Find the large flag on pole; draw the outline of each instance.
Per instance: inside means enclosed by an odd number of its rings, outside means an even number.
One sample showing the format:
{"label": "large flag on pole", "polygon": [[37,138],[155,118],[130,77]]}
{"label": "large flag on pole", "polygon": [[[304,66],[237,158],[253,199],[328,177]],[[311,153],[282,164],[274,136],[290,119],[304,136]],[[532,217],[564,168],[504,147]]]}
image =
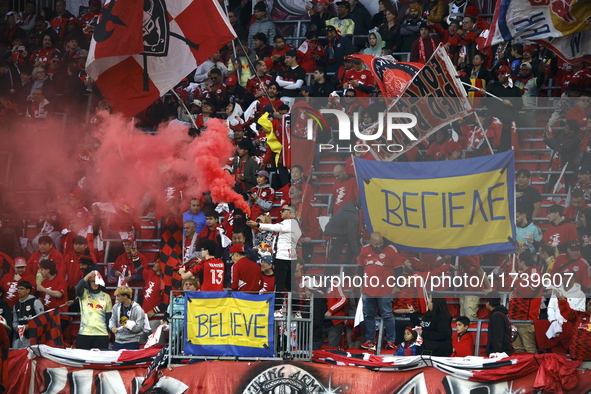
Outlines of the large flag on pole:
{"label": "large flag on pole", "polygon": [[393,132],[399,142],[405,146],[404,152],[394,154],[389,158],[392,160],[415,146],[443,127],[472,113],[473,109],[452,62],[443,47],[439,46],[428,61],[416,74],[410,83],[406,87],[400,98],[388,108],[388,113],[397,111],[416,115],[418,122],[411,130],[418,140],[411,141],[406,138],[398,131]]}
{"label": "large flag on pole", "polygon": [[498,0],[496,7],[486,46],[498,44],[513,39],[518,39],[536,41],[549,48],[566,60],[573,63],[585,60],[591,60],[591,30],[589,30],[589,24],[591,20],[591,2],[587,1],[567,0]]}
{"label": "large flag on pole", "polygon": [[478,158],[438,162],[380,162],[355,158],[355,168],[361,199],[364,218],[369,232],[379,232],[398,248],[414,252],[463,256],[496,253],[514,253],[515,249],[507,238],[515,236],[514,207],[514,156],[512,151]]}
{"label": "large flag on pole", "polygon": [[90,48],[86,69],[114,110],[128,116],[134,116],[175,86],[183,78],[227,43],[237,36],[216,0],[108,0],[102,9],[100,19],[94,33]]}

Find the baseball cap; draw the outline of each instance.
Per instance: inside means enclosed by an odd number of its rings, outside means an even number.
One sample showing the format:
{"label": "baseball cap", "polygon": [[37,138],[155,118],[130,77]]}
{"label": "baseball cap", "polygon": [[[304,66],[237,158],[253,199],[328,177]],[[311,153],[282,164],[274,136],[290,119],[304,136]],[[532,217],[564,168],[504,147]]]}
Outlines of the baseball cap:
{"label": "baseball cap", "polygon": [[573,240],[567,244],[567,248],[574,250],[580,250],[581,246],[580,242],[576,240]]}
{"label": "baseball cap", "polygon": [[273,264],[273,258],[271,254],[268,253],[261,256],[261,261],[264,261],[269,264]]}
{"label": "baseball cap", "polygon": [[269,173],[266,171],[262,170],[256,173],[257,176],[263,176],[267,178],[268,180],[269,178]]}
{"label": "baseball cap", "polygon": [[532,46],[530,45],[526,46],[525,46],[523,50],[524,52],[527,51],[531,51],[529,52],[534,53],[534,50]]}
{"label": "baseball cap", "polygon": [[297,53],[296,50],[291,49],[293,50],[288,50],[285,54],[285,56],[296,57],[297,57]]}
{"label": "baseball cap", "polygon": [[312,89],[311,86],[307,85],[303,85],[305,86],[302,86],[300,90],[305,91],[309,93],[311,93]]}
{"label": "baseball cap", "polygon": [[591,174],[591,168],[587,167],[580,166],[578,170],[578,174]]}
{"label": "baseball cap", "polygon": [[335,31],[336,33],[336,28],[334,26],[330,25],[328,25],[327,27],[326,25],[326,29],[327,33],[329,31]]}
{"label": "baseball cap", "polygon": [[340,1],[336,3],[337,5],[337,7],[342,5],[346,7],[348,9],[352,8],[351,7],[350,3],[347,1]]}
{"label": "baseball cap", "polygon": [[449,154],[450,153],[455,151],[459,151],[463,150],[462,146],[459,142],[453,141],[449,143],[448,144],[447,149]]}
{"label": "baseball cap", "polygon": [[14,266],[15,268],[20,267],[26,267],[27,265],[26,261],[24,257],[16,257],[14,260]]}
{"label": "baseball cap", "polygon": [[511,69],[507,66],[501,66],[497,71],[497,75],[502,74],[509,74],[511,73]]}
{"label": "baseball cap", "polygon": [[520,68],[527,68],[532,69],[532,67],[530,63],[529,62],[525,62],[521,64]]}
{"label": "baseball cap", "polygon": [[235,86],[237,83],[237,77],[234,75],[230,75],[229,77],[228,75],[226,82],[226,86]]}
{"label": "baseball cap", "polygon": [[244,253],[244,246],[242,245],[236,244],[231,246],[229,252],[230,254],[238,252],[243,253]]}
{"label": "baseball cap", "polygon": [[82,255],[84,256],[81,256],[78,261],[79,264],[90,265],[92,265],[94,262],[91,257]]}

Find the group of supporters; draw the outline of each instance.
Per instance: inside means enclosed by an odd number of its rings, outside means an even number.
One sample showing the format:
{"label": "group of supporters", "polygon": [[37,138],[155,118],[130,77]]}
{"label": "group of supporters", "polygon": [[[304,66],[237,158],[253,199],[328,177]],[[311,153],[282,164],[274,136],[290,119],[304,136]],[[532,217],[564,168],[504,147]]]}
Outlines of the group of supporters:
{"label": "group of supporters", "polygon": [[[206,132],[209,119],[225,117],[236,152],[225,167],[235,178],[235,190],[249,203],[250,215],[224,201],[213,201],[208,193],[176,202],[178,211],[155,219],[165,228],[175,221],[182,228],[181,265],[177,270],[184,283],[176,290],[276,292],[275,317],[285,316],[284,293],[292,290],[314,298],[314,345],[320,347],[326,339],[328,346],[376,348],[375,317],[378,311],[385,325],[384,348],[400,354],[466,355],[474,350],[469,321],[479,318],[490,319],[486,355],[562,348],[574,358],[590,360],[585,325],[589,318],[583,291],[591,286],[587,261],[591,230],[591,168],[583,157],[575,169],[575,156],[586,151],[591,76],[585,63],[570,65],[546,49],[532,43],[510,42],[494,51],[479,47],[478,37],[489,25],[467,1],[392,4],[387,0],[380,1],[380,12],[372,17],[357,0],[338,2],[334,10],[318,4],[309,10],[311,20],[304,44],[292,48],[276,30],[263,1],[253,5],[254,13],[242,5],[228,14],[239,38],[204,62],[175,89],[181,100],[160,99],[137,118],[146,125],[174,118],[192,125],[190,135]],[[562,98],[543,135],[546,144],[560,154],[559,166],[570,164],[577,176],[565,178],[572,187],[568,206],[555,205],[546,210],[550,224],[544,232],[534,223],[541,213],[541,195],[531,184],[531,172],[521,169],[517,174],[517,238],[519,257],[515,264],[501,256],[433,256],[396,250],[379,233],[367,234],[359,207],[359,192],[350,160],[334,167],[328,222],[322,229],[313,202],[316,179],[300,166],[286,167],[283,162],[282,121],[296,97],[315,99],[342,90],[343,100],[332,104],[351,114],[361,111],[364,127],[377,121],[377,106],[359,107],[356,97],[379,97],[373,75],[361,61],[344,57],[357,52],[392,59],[408,51],[412,62],[426,63],[439,41],[444,45],[474,97],[484,97],[485,91],[501,98],[489,103],[487,113],[479,112],[484,129],[470,124],[455,141],[444,131],[437,132],[429,145],[406,152],[399,161],[460,159],[463,149],[475,155],[491,153],[483,142],[486,135],[496,151],[511,149],[514,130],[529,132],[537,124],[531,108],[550,79]],[[175,313],[175,300],[166,303],[164,264],[155,258],[150,262],[135,239],[139,234],[136,217],[116,228],[109,228],[108,214],[125,216],[113,202],[113,213],[102,209],[76,186],[56,207],[49,204],[39,223],[39,234],[23,250],[13,223],[3,219],[0,229],[3,274],[0,284],[6,306],[1,310],[15,347],[28,346],[28,319],[47,309],[80,311],[80,329],[72,343],[79,348],[109,348],[139,348],[147,330],[153,330]],[[63,0],[57,0],[54,15],[39,16],[30,2],[23,16],[9,14],[2,38],[7,62],[0,64],[0,96],[3,120],[19,114],[43,120],[50,111],[53,98],[62,95],[64,109],[75,118],[87,87],[99,98],[100,94],[84,73],[87,43],[101,5],[91,0],[89,12],[79,19],[67,14]],[[469,293],[458,298],[460,308],[435,295],[423,303],[417,287],[345,289],[302,285],[301,277],[318,273],[311,269],[315,246],[325,244],[328,273],[337,273],[341,265],[360,266],[354,271],[379,276],[471,275],[485,278],[480,287],[460,289]],[[552,289],[523,280],[491,282],[481,266],[497,266],[494,275],[520,273],[564,279]],[[112,261],[100,244],[107,235],[123,233],[122,252],[108,270],[97,262]],[[337,317],[353,315],[357,299],[363,298],[365,323],[358,327]],[[102,277],[118,282],[114,294],[104,288]],[[507,309],[503,306],[498,291],[511,293]],[[97,109],[110,109],[106,100],[100,100]],[[519,334],[513,340],[510,319]],[[381,159],[374,151],[363,158]],[[89,155],[81,154],[81,164],[87,164]],[[129,286],[142,288],[135,297]],[[312,74],[313,84],[307,85],[307,74]],[[453,318],[458,331],[452,333]]]}

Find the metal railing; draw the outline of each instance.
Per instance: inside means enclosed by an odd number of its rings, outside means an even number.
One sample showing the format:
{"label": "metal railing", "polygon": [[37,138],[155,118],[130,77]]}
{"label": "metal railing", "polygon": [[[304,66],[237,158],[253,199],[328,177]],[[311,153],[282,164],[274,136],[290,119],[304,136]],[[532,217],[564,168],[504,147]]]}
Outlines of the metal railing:
{"label": "metal railing", "polygon": [[[291,293],[275,293],[287,295],[284,305],[283,317],[275,317],[273,330],[274,336],[274,357],[219,356],[215,355],[184,355],[184,342],[185,318],[184,313],[178,313],[173,310],[170,318],[169,341],[169,365],[179,363],[183,360],[232,360],[241,361],[253,360],[257,361],[270,360],[287,360],[310,361],[312,357],[313,343],[313,324],[314,304],[313,299],[296,297]],[[174,297],[180,297],[184,292],[180,291],[171,291],[171,305],[173,305]]]}

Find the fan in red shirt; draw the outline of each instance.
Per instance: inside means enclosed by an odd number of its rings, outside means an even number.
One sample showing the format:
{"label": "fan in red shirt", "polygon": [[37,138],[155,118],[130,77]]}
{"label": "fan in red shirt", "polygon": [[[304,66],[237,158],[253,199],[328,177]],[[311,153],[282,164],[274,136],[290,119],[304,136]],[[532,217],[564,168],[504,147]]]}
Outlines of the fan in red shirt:
{"label": "fan in red shirt", "polygon": [[269,186],[269,173],[263,170],[258,172],[256,177],[257,185],[249,191],[249,203],[251,207],[251,218],[257,218],[261,215],[271,210],[275,196],[275,190]]}
{"label": "fan in red shirt", "polygon": [[273,267],[273,259],[271,254],[267,253],[262,256],[260,262],[261,269],[262,275],[262,287],[260,291],[261,294],[269,294],[275,292],[275,277]]}
{"label": "fan in red shirt", "polygon": [[394,277],[394,269],[408,260],[398,254],[396,249],[390,245],[384,248],[384,239],[380,233],[375,232],[370,235],[370,243],[362,248],[359,254],[358,263],[363,269],[363,276],[366,281],[363,290],[363,300],[364,306],[363,310],[366,328],[366,332],[371,334],[366,335],[366,341],[360,347],[367,349],[375,347],[373,335],[371,335],[375,330],[375,323],[376,309],[379,309],[381,317],[384,322],[386,334],[386,349],[395,349],[395,329],[394,320],[392,312],[392,285],[388,282],[389,278]]}
{"label": "fan in red shirt", "polygon": [[279,93],[280,89],[279,85],[275,82],[271,82],[267,88],[267,95],[262,96],[257,100],[259,103],[258,110],[260,114],[264,113],[264,108],[268,105],[272,105],[275,111],[279,112],[279,108],[285,103],[279,99]]}
{"label": "fan in red shirt", "polygon": [[347,71],[344,76],[343,83],[343,88],[347,89],[351,88],[355,90],[357,97],[370,97],[370,95],[374,90],[374,85],[375,81],[373,75],[370,70],[366,69],[365,68],[361,60],[353,59],[353,68]]}
{"label": "fan in red shirt", "polygon": [[10,272],[5,273],[0,281],[0,286],[4,289],[5,293],[4,297],[11,309],[19,301],[18,288],[18,282],[23,281],[27,281],[32,284],[36,283],[34,275],[26,272],[27,265],[26,260],[22,257],[16,257],[14,260],[14,270],[11,269]]}
{"label": "fan in red shirt", "polygon": [[306,39],[300,46],[297,50],[297,54],[300,59],[299,64],[308,73],[313,73],[317,66],[317,60],[324,57],[325,51],[323,46],[318,43],[318,35],[315,30],[309,30],[306,34]]}
{"label": "fan in red shirt", "polygon": [[[153,264],[152,269],[148,268],[140,267],[138,271],[130,280],[130,282],[135,282],[143,280],[143,297],[142,308],[150,320],[156,314],[166,311],[167,306],[164,302],[164,283],[163,274],[161,270],[161,264],[158,258]],[[160,322],[160,319],[156,319],[154,324],[150,324],[152,329],[156,329]]]}
{"label": "fan in red shirt", "polygon": [[583,227],[582,221],[583,211],[589,207],[584,200],[584,192],[580,189],[574,189],[571,193],[571,202],[569,206],[567,206],[563,213],[564,218],[572,220],[573,224],[578,228]]}
{"label": "fan in red shirt", "polygon": [[[541,271],[537,266],[533,254],[528,250],[520,253],[518,267],[520,271],[519,280],[515,282],[515,287],[510,296],[508,318],[516,320],[538,320],[541,303],[541,290],[544,288],[539,283],[536,287],[534,279],[536,276],[541,279]],[[536,353],[535,335],[532,323],[516,323],[515,325],[519,334],[513,345],[516,353],[523,352]]]}
{"label": "fan in red shirt", "polygon": [[258,264],[248,259],[245,255],[244,246],[242,245],[233,245],[230,249],[230,256],[234,264],[232,267],[232,274],[231,287],[233,291],[240,291],[245,292],[258,293],[262,287],[262,273]]}
{"label": "fan in red shirt", "polygon": [[430,144],[427,150],[426,155],[432,157],[434,161],[438,161],[443,157],[445,157],[448,151],[448,144],[453,141],[452,139],[447,137],[447,132],[443,130],[440,130],[434,133],[435,137],[435,141]]}
{"label": "fan in red shirt", "polygon": [[40,300],[43,304],[44,308],[46,311],[60,306],[68,301],[67,292],[67,283],[64,277],[59,276],[55,262],[48,260],[42,260],[39,264],[40,271],[43,281],[36,287],[40,295]]}
{"label": "fan in red shirt", "polygon": [[572,310],[567,300],[561,292],[557,296],[561,315],[566,319],[573,324],[572,337],[570,348],[570,354],[573,359],[578,360],[591,360],[591,331],[589,328],[591,325],[591,317],[590,313],[591,309],[591,303],[588,303],[585,312],[581,311]]}
{"label": "fan in red shirt", "polygon": [[561,251],[564,251],[566,246],[569,242],[578,240],[578,233],[574,225],[568,220],[563,220],[562,217],[564,209],[561,205],[555,204],[546,210],[550,225],[543,234],[541,242],[544,243],[548,243],[556,247]]}
{"label": "fan in red shirt", "polygon": [[93,263],[97,263],[96,256],[88,248],[88,241],[82,236],[77,235],[73,238],[72,242],[73,246],[73,250],[64,256],[64,262],[66,269],[67,281],[69,289],[74,289],[79,282],[84,276],[84,275],[80,269],[79,262],[79,258],[84,255],[92,259]]}
{"label": "fan in red shirt", "polygon": [[268,70],[266,65],[263,60],[259,60],[254,63],[255,71],[255,75],[251,76],[247,81],[246,90],[248,94],[253,95],[255,100],[265,96],[265,91],[268,87],[274,80],[272,76],[268,74]]}
{"label": "fan in red shirt", "polygon": [[80,19],[79,23],[85,35],[86,39],[90,42],[93,33],[98,21],[100,14],[101,4],[99,0],[90,0],[88,4],[89,11],[83,15]]}
{"label": "fan in red shirt", "polygon": [[65,270],[65,266],[63,263],[63,258],[62,254],[53,247],[53,239],[48,236],[40,236],[39,239],[39,251],[35,252],[29,259],[27,263],[27,272],[34,275],[38,272],[38,265],[41,260],[51,260],[55,262],[59,271],[64,279],[66,274]]}
{"label": "fan in red shirt", "polygon": [[292,49],[291,45],[286,44],[284,38],[278,35],[274,37],[274,44],[275,46],[271,54],[271,58],[273,62],[273,69],[277,74],[281,70],[284,65],[285,55],[286,52]]}
{"label": "fan in red shirt", "polygon": [[136,242],[132,236],[127,239],[123,240],[123,245],[125,252],[118,257],[112,267],[110,273],[114,277],[121,277],[125,275],[123,278],[126,282],[130,280],[131,276],[137,274],[139,267],[137,267],[138,263],[146,269],[148,266],[148,261],[145,256],[138,251]]}
{"label": "fan in red shirt", "polygon": [[223,291],[224,281],[224,262],[221,260],[215,257],[216,248],[217,246],[215,242],[206,239],[200,242],[199,247],[201,251],[202,259],[197,259],[190,262],[188,271],[184,266],[179,271],[179,273],[183,279],[194,277],[198,278],[201,284],[200,291]]}
{"label": "fan in red shirt", "polygon": [[453,333],[453,350],[452,357],[465,357],[474,355],[474,339],[472,333],[468,332],[470,324],[470,320],[465,316],[459,316],[456,321],[456,325],[457,331]]}
{"label": "fan in red shirt", "polygon": [[359,197],[359,193],[356,178],[347,173],[344,166],[338,163],[333,170],[333,176],[337,179],[333,186],[332,193],[332,205],[329,209],[329,214],[335,215],[338,211],[338,210],[349,202],[355,204]]}
{"label": "fan in red shirt", "polygon": [[215,257],[220,258],[222,255],[223,250],[221,238],[221,234],[225,232],[224,231],[223,227],[219,222],[219,216],[214,209],[205,209],[203,212],[205,216],[206,220],[206,226],[202,230],[198,237],[197,243],[200,244],[205,240],[210,240],[216,243],[216,248]]}
{"label": "fan in red shirt", "polygon": [[584,288],[591,288],[591,278],[589,274],[589,266],[586,260],[583,259],[580,250],[581,250],[581,246],[579,242],[575,240],[566,245],[566,253],[558,255],[550,273],[552,276],[558,273],[565,274],[572,274],[572,280],[577,283],[578,283]]}

